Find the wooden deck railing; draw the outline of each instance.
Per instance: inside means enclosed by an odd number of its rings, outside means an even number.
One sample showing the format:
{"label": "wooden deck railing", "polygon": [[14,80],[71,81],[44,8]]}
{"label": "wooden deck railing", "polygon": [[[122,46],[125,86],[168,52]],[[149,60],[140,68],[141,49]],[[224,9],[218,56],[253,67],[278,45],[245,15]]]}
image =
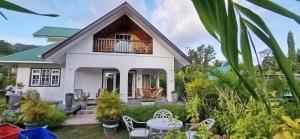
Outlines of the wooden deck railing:
{"label": "wooden deck railing", "polygon": [[95,38],[93,44],[93,51],[96,52],[118,53],[125,53],[144,54],[152,54],[153,50],[153,48],[152,41],[145,41],[127,40],[113,39],[99,38]]}

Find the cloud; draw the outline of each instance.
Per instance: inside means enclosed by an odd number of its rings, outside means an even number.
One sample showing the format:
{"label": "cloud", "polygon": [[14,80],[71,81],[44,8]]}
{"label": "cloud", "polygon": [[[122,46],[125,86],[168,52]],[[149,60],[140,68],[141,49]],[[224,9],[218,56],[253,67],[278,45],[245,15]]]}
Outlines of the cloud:
{"label": "cloud", "polygon": [[150,18],[151,18],[151,22],[165,35],[176,44],[180,47],[187,46],[199,41],[201,38],[205,38],[209,35],[204,28],[197,14],[192,2],[188,0],[156,0],[155,3],[154,10]]}

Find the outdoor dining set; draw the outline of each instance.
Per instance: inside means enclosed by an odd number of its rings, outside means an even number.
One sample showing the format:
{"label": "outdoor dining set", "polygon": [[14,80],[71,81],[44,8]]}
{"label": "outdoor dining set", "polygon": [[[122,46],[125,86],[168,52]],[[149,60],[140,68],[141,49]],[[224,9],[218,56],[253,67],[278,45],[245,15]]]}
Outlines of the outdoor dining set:
{"label": "outdoor dining set", "polygon": [[[166,135],[166,133],[172,129],[181,129],[183,126],[183,122],[179,120],[175,119],[173,119],[173,115],[170,111],[165,109],[157,110],[154,114],[153,119],[151,119],[146,122],[139,122],[128,116],[123,116],[123,120],[126,126],[129,133],[129,138],[151,138],[149,139],[162,138]],[[214,119],[208,119],[196,124],[186,124],[186,127],[189,126],[206,125],[206,130],[210,130],[214,124],[215,123]],[[191,129],[186,128],[185,136],[189,139],[193,139],[193,136],[197,134],[197,131],[189,130]],[[136,124],[143,124],[147,126],[143,128],[137,127],[135,127]]]}

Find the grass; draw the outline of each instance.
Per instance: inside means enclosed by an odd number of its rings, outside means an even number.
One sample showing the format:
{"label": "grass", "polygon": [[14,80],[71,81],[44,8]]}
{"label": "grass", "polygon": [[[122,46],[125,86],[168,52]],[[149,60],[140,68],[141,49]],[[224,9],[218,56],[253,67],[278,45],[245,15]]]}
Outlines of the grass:
{"label": "grass", "polygon": [[116,135],[114,135],[106,136],[103,131],[103,127],[99,124],[94,124],[96,125],[84,125],[68,126],[64,126],[57,128],[53,129],[49,129],[56,134],[59,139],[128,139],[128,133],[125,127],[119,127],[118,131],[117,131]]}

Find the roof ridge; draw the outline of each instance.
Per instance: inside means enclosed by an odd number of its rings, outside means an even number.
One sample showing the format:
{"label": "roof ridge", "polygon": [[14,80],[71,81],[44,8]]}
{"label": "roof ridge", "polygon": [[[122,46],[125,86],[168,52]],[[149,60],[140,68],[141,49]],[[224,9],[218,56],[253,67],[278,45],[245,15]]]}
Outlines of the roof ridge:
{"label": "roof ridge", "polygon": [[65,29],[69,29],[78,30],[82,30],[78,28],[74,28],[64,27],[50,26],[44,26],[41,28],[45,27],[56,28]]}

